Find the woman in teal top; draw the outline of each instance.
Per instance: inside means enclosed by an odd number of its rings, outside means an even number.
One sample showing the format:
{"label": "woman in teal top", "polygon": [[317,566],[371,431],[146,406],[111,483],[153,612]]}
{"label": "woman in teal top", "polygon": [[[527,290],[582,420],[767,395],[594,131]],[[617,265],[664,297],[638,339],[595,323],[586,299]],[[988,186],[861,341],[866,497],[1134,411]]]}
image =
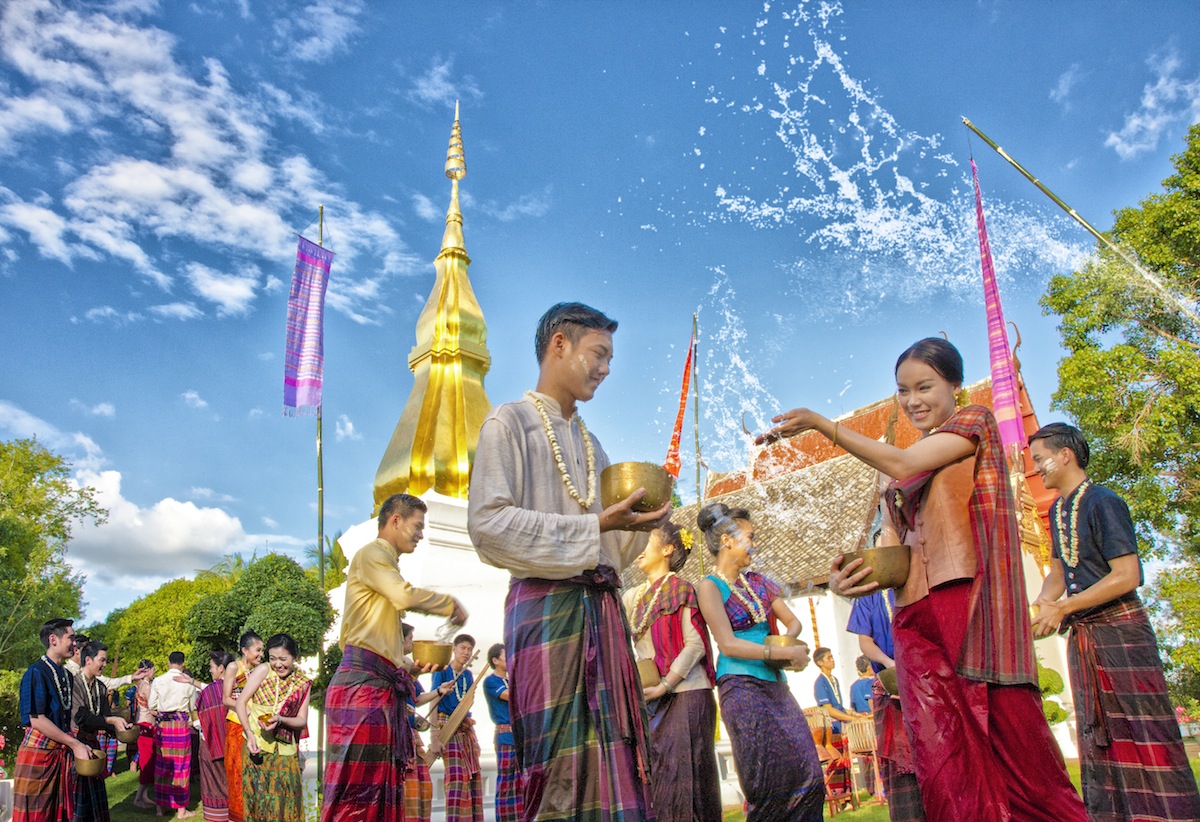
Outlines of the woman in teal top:
{"label": "woman in teal top", "polygon": [[730,737],[740,785],[748,803],[747,820],[796,820],[816,822],[822,819],[825,792],[821,768],[808,725],[781,672],[767,665],[766,660],[787,660],[789,667],[797,671],[807,666],[809,654],[806,644],[789,647],[771,647],[764,644],[774,622],[782,623],[788,636],[798,636],[801,624],[781,597],[777,584],[748,569],[754,547],[754,530],[747,510],[714,503],[703,507],[696,518],[708,549],[714,556],[714,572],[701,581],[698,590],[699,606],[720,653],[716,669],[721,714]]}

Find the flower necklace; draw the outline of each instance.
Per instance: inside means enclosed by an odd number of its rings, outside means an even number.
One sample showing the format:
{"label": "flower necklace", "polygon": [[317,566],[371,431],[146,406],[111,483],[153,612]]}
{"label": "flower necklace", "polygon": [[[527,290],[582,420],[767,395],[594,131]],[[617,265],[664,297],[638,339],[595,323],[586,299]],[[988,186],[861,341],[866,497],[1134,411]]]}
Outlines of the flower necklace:
{"label": "flower necklace", "polygon": [[[733,581],[728,578],[718,570],[714,570],[715,575],[729,586],[732,595],[736,597],[744,606],[752,618],[752,622],[756,624],[765,621],[767,617],[766,608],[759,596],[740,573]],[[749,595],[749,600],[742,592],[743,587]]]}
{"label": "flower necklace", "polygon": [[60,672],[65,673],[61,668],[50,660],[47,655],[43,655],[42,660],[50,669],[55,682],[56,689],[60,698],[60,703],[63,709],[69,716],[71,709],[71,695],[69,683],[65,686]]}
{"label": "flower necklace", "polygon": [[1078,565],[1079,557],[1079,539],[1077,525],[1082,498],[1084,493],[1090,485],[1090,480],[1085,479],[1072,496],[1072,505],[1069,513],[1064,513],[1064,498],[1060,497],[1055,504],[1055,516],[1060,548],[1064,561],[1068,566],[1073,568]]}
{"label": "flower necklace", "polygon": [[[635,618],[634,624],[631,626],[633,635],[636,639],[641,637],[649,627],[655,607],[661,599],[666,586],[666,578],[676,576],[675,572],[668,571],[658,580],[653,583],[644,583],[644,590],[639,593],[637,607],[634,614]],[[654,584],[659,585],[654,596],[647,604],[646,595]]]}
{"label": "flower necklace", "polygon": [[573,482],[563,459],[562,452],[547,411],[540,397],[528,390],[525,395],[530,398],[538,411],[559,471],[569,494],[585,511],[590,510],[596,499],[597,489],[595,454],[593,442],[581,417],[576,415],[585,446],[587,463],[587,498],[582,497]]}

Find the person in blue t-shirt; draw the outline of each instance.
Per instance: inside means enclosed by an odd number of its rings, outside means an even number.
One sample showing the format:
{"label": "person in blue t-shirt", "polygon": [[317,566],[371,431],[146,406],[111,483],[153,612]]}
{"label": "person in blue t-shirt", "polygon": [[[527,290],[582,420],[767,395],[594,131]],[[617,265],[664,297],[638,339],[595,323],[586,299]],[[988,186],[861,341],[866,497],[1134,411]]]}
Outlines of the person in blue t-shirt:
{"label": "person in blue t-shirt", "polygon": [[869,658],[861,654],[856,660],[856,669],[859,676],[851,686],[850,695],[851,709],[856,712],[867,714],[872,713],[872,706],[871,697],[874,675]]}
{"label": "person in blue t-shirt", "polygon": [[831,719],[834,734],[842,734],[842,722],[847,722],[860,717],[852,711],[847,711],[844,704],[840,684],[833,674],[835,664],[830,648],[819,647],[813,654],[813,660],[821,671],[814,686],[814,693],[818,706],[825,706],[828,715]]}
{"label": "person in blue t-shirt", "polygon": [[[474,721],[468,712],[446,742],[442,752],[445,768],[444,784],[447,822],[479,819],[483,814],[483,786],[479,759],[480,747],[474,728]],[[460,634],[453,640],[453,655],[449,666],[432,674],[432,689],[438,689],[444,684],[453,682],[453,688],[441,698],[437,712],[439,729],[449,719],[474,684],[474,676],[468,667],[474,658],[475,640],[470,635]],[[436,739],[431,745],[436,753],[438,744]]]}
{"label": "person in blue t-shirt", "polygon": [[496,643],[489,648],[487,659],[494,672],[485,678],[483,685],[490,715],[495,727],[494,741],[497,761],[497,771],[495,805],[495,817],[498,822],[515,822],[523,817],[523,779],[517,760],[511,722],[509,702],[510,698],[504,644]]}

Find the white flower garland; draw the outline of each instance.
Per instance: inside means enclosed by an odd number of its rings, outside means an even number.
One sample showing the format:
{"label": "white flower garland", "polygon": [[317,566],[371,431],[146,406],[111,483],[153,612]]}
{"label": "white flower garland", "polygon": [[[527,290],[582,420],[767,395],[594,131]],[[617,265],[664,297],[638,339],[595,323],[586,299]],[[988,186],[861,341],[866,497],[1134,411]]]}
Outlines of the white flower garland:
{"label": "white flower garland", "polygon": [[527,391],[525,395],[531,399],[541,417],[546,434],[560,474],[570,496],[586,511],[590,510],[596,499],[598,483],[596,473],[595,450],[592,440],[581,417],[577,416],[585,446],[587,465],[587,497],[582,497],[572,481],[562,455],[561,448],[555,435],[549,415],[541,399],[531,391]]}
{"label": "white flower garland", "polygon": [[[753,588],[740,573],[735,580],[730,580],[719,571],[714,570],[715,575],[728,585],[732,594],[745,606],[755,624],[763,622],[767,619],[766,607]],[[742,587],[749,595],[749,600],[741,592]]]}
{"label": "white flower garland", "polygon": [[1079,557],[1079,539],[1077,527],[1079,513],[1084,492],[1090,487],[1090,480],[1085,479],[1073,495],[1073,500],[1069,514],[1064,515],[1065,501],[1061,496],[1056,502],[1055,513],[1055,519],[1063,560],[1068,566],[1073,568],[1078,565]]}
{"label": "white flower garland", "polygon": [[[666,586],[667,578],[677,576],[674,572],[669,571],[657,581],[658,587],[653,598],[643,611],[642,618],[630,626],[635,639],[640,638],[649,627],[654,607],[661,598]],[[652,586],[651,582],[645,582],[637,598],[637,604],[640,605]],[[635,605],[634,614],[638,613]]]}

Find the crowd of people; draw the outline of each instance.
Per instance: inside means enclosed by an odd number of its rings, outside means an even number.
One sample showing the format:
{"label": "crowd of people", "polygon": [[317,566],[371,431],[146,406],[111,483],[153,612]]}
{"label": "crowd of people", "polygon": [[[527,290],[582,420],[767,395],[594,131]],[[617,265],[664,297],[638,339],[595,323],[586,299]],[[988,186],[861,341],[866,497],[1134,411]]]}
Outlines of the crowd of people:
{"label": "crowd of people", "polygon": [[[959,402],[964,366],[956,348],[938,337],[921,340],[902,353],[895,366],[898,402],[922,437],[903,449],[869,438],[804,407],[779,415],[759,444],[814,430],[879,472],[882,491],[876,543],[909,546],[909,578],[895,590],[880,590],[861,560],[832,562],[829,588],[855,601],[846,630],[859,638],[858,674],[845,699],[829,648],[811,652],[819,672],[813,697],[836,739],[822,752],[784,674],[808,666],[811,653],[777,582],[752,569],[756,548],[753,512],[716,502],[702,506],[695,522],[711,571],[694,586],[680,575],[693,549],[692,527],[670,522],[671,506],[639,511],[644,488],[605,508],[598,497],[599,475],[610,461],[577,412],[609,374],[617,323],[589,306],[563,302],[544,314],[534,337],[539,373],[535,391],[492,410],[481,427],[468,499],[468,530],[481,560],[510,572],[502,642],[487,649],[481,681],[475,682],[476,641],[460,632],[444,668],[414,660],[409,611],[444,616],[460,627],[469,616],[457,598],[408,584],[398,564],[422,542],[427,507],[417,496],[394,494],[378,510],[378,538],[355,553],[348,568],[340,641],[344,654],[324,696],[328,728],[321,822],[395,822],[432,816],[431,761],[443,758],[447,820],[483,820],[483,778],[471,707],[480,684],[495,727],[497,820],[721,820],[722,810],[715,746],[718,709],[729,738],[748,820],[821,820],[832,768],[847,767],[839,724],[873,720],[881,786],[892,820],[1046,820],[1200,820],[1200,798],[1170,705],[1154,634],[1135,590],[1143,582],[1132,521],[1120,497],[1087,479],[1087,441],[1070,425],[1050,424],[1029,438],[1034,465],[1059,498],[1051,511],[1052,569],[1032,603],[1026,592],[1008,464],[991,411]],[[199,765],[205,822],[298,822],[302,817],[299,742],[305,735],[310,687],[292,637],[245,634],[238,657],[215,651],[209,666],[213,683],[201,692],[176,653],[161,676],[147,662],[135,675],[141,805],[186,818],[192,725],[200,727]],[[52,620],[41,631],[46,652],[21,680],[21,713],[27,728],[16,770],[16,822],[108,817],[103,778],[75,778],[69,762],[93,757],[102,737],[130,730],[106,695],[129,682],[102,678],[106,648],[94,642],[75,650],[71,620]],[[1074,788],[1042,708],[1033,642],[1066,631],[1082,773],[1082,795]],[[619,573],[636,561],[646,583],[621,595]]]}
{"label": "crowd of people", "polygon": [[[190,805],[193,768],[198,771],[204,822],[299,822],[303,819],[298,740],[306,735],[310,680],[295,666],[300,655],[294,640],[285,633],[271,637],[266,644],[267,662],[260,664],[265,645],[253,631],[243,635],[241,659],[221,650],[210,653],[210,684],[203,686],[185,668],[185,654],[170,652],[166,670],[157,675],[153,661],[142,660],[133,674],[111,679],[102,673],[109,662],[107,646],[74,633],[73,620],[62,618],[46,621],[40,632],[45,654],[29,667],[20,683],[20,714],[25,728],[14,773],[14,821],[19,822],[106,822],[111,818],[105,780],[112,776],[122,742],[139,780],[133,806],[182,819],[196,816]],[[82,767],[83,760],[98,760],[95,766]]]}

